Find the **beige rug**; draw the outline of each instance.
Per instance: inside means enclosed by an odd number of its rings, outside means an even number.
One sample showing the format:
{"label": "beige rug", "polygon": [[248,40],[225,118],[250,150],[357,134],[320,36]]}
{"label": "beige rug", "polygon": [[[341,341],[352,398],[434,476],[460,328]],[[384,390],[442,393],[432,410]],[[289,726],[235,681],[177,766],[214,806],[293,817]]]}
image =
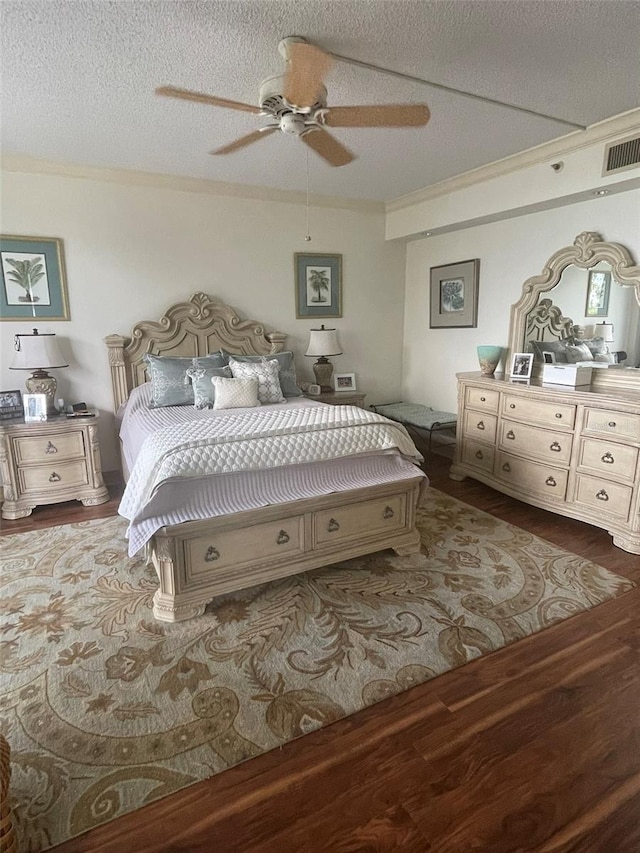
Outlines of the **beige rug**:
{"label": "beige rug", "polygon": [[150,612],[156,581],[154,571],[126,557],[123,520],[115,517],[0,538],[0,729],[12,745],[12,792],[22,850],[38,851],[281,744],[631,589],[632,582],[431,489],[419,519],[424,553],[399,559],[390,550],[219,598],[200,619],[175,625],[157,623]]}

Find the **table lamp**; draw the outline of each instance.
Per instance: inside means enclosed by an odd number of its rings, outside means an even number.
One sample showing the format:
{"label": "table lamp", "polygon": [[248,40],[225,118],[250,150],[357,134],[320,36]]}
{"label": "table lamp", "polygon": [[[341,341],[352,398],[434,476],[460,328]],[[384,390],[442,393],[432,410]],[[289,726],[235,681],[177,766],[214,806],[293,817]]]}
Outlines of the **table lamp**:
{"label": "table lamp", "polygon": [[61,353],[53,333],[40,334],[37,329],[33,329],[32,334],[16,334],[14,338],[15,354],[9,369],[16,370],[29,370],[33,372],[27,379],[25,383],[28,392],[32,394],[45,394],[47,402],[47,416],[56,414],[54,403],[57,384],[56,379],[48,374],[47,370],[68,367]]}
{"label": "table lamp", "polygon": [[311,329],[309,343],[305,356],[318,358],[313,367],[316,383],[320,386],[323,393],[332,392],[331,379],[333,372],[333,366],[327,357],[342,354],[335,329],[325,329],[324,324],[318,329]]}

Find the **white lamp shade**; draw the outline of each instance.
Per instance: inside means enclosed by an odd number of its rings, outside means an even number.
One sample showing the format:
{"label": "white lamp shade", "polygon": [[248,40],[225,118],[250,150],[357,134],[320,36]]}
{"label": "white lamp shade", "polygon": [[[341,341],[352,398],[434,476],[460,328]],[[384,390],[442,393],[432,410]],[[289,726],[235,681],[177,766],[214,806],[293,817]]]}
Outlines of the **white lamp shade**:
{"label": "white lamp shade", "polygon": [[10,369],[25,370],[30,370],[69,367],[61,353],[54,334],[34,334],[16,335],[16,347]]}
{"label": "white lamp shade", "polygon": [[305,356],[325,357],[343,354],[337,337],[337,333],[335,329],[324,329],[324,325],[321,329],[311,329],[309,343]]}
{"label": "white lamp shade", "polygon": [[614,329],[613,324],[603,322],[595,324],[595,330],[596,336],[602,338],[606,342],[613,342],[614,338]]}

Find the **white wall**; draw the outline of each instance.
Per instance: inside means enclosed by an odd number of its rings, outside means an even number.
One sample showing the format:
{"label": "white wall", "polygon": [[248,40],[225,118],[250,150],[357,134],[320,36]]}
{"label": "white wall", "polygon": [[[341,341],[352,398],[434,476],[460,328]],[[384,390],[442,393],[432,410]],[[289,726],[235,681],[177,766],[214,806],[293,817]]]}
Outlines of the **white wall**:
{"label": "white wall", "polygon": [[[407,249],[404,338],[403,395],[405,401],[428,404],[438,409],[456,411],[456,372],[479,370],[475,347],[484,344],[507,346],[511,305],[520,299],[523,282],[530,276],[541,273],[544,264],[555,251],[572,243],[581,231],[595,231],[608,241],[618,242],[628,247],[637,263],[640,256],[640,191],[633,190],[567,206],[409,242]],[[477,329],[429,329],[429,267],[470,259],[480,258],[480,277]]]}
{"label": "white wall", "polygon": [[[355,372],[358,389],[366,393],[368,403],[400,399],[405,246],[384,241],[384,209],[375,211],[319,206],[311,208],[311,242],[305,242],[306,224],[303,204],[191,192],[178,189],[55,175],[4,172],[2,178],[2,233],[63,238],[65,251],[71,318],[70,322],[37,323],[40,332],[55,332],[71,367],[54,372],[59,384],[57,396],[69,401],[83,400],[102,411],[99,424],[104,470],[118,468],[108,364],[103,339],[109,333],[127,334],[135,321],[157,318],[165,308],[199,290],[230,303],[242,317],[260,320],[266,327],[287,333],[302,378],[312,380],[312,359],[303,358],[310,328],[320,324],[317,320],[296,320],[292,255],[296,252],[338,253],[343,255],[343,317],[324,324],[337,327],[344,354],[331,359],[337,372]],[[2,322],[2,328],[0,379],[3,389],[23,388],[24,374],[9,370],[14,334],[28,332],[32,323]]]}

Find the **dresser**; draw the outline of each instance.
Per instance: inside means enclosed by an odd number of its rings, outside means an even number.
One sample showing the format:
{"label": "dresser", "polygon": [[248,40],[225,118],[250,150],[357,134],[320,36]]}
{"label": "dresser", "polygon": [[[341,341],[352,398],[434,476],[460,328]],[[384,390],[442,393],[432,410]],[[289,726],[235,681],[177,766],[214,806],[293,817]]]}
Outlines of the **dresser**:
{"label": "dresser", "polygon": [[538,380],[523,382],[499,376],[485,377],[478,373],[458,373],[458,442],[450,476],[457,480],[472,477],[522,501],[605,529],[612,535],[614,544],[628,552],[640,555],[640,396],[634,391],[595,390],[547,385]]}
{"label": "dresser", "polygon": [[16,519],[28,516],[36,505],[57,503],[77,499],[87,506],[105,503],[110,497],[102,479],[100,452],[97,434],[96,417],[67,418],[63,416],[57,416],[44,422],[5,421],[0,424],[0,470],[4,496],[1,516],[6,519]]}

